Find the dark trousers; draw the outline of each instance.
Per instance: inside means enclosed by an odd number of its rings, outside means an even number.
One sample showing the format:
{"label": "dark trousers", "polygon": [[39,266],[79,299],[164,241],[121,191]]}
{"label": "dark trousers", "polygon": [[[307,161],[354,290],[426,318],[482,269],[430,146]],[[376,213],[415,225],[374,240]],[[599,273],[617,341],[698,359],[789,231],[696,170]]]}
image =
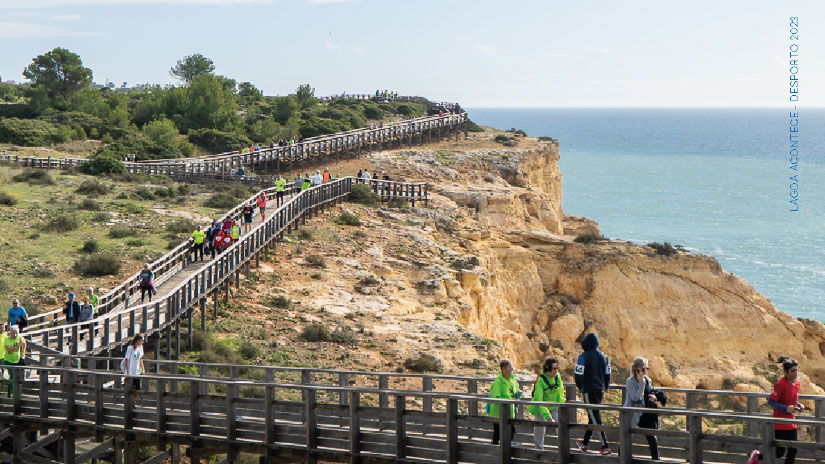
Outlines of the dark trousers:
{"label": "dark trousers", "polygon": [[[14,390],[13,388],[14,384],[14,377],[15,373],[13,368],[9,368],[10,377],[7,389],[8,393],[8,397],[12,397]],[[23,365],[22,360],[15,363],[3,360],[1,365],[8,366],[16,366]]]}
{"label": "dark trousers", "polygon": [[[584,402],[588,404],[601,404],[603,399],[603,392],[593,392],[591,393],[584,393]],[[593,424],[602,425],[602,421],[600,411],[588,409],[588,423]],[[593,432],[592,430],[587,430],[584,435],[583,442],[585,446],[587,446],[592,436]],[[602,442],[602,447],[604,448],[609,446],[604,431],[599,431]]]}
{"label": "dark trousers", "polygon": [[651,459],[656,460],[660,459],[658,448],[658,442],[656,436],[652,435],[646,435],[646,437],[649,447],[651,454]]}
{"label": "dark trousers", "polygon": [[278,192],[276,192],[276,207],[282,205],[284,201],[284,192],[282,191]]}
{"label": "dark trousers", "polygon": [[148,292],[149,297],[149,301],[151,302],[153,293],[153,289],[150,287],[146,287],[142,286],[140,287],[141,291],[141,302],[143,302],[146,295]]}
{"label": "dark trousers", "polygon": [[[792,430],[775,430],[775,439],[782,440],[797,441],[798,437],[797,434],[797,428]],[[793,464],[795,460],[797,450],[794,448],[787,448],[787,456],[785,459],[785,464]],[[782,447],[776,447],[776,459],[781,458],[785,454],[786,448]]]}
{"label": "dark trousers", "polygon": [[[500,438],[500,423],[493,423],[493,433],[492,444],[499,444]],[[511,443],[515,435],[515,426],[511,424],[510,426],[511,434]]]}
{"label": "dark trousers", "polygon": [[208,250],[210,253],[212,258],[214,259],[215,257],[216,252],[215,248],[213,244],[211,244],[211,240],[210,239],[210,243],[208,246]]}
{"label": "dark trousers", "polygon": [[193,260],[197,260],[198,258],[198,254],[200,254],[200,259],[204,261],[204,252],[203,248],[204,244],[202,243],[200,244],[193,244]]}

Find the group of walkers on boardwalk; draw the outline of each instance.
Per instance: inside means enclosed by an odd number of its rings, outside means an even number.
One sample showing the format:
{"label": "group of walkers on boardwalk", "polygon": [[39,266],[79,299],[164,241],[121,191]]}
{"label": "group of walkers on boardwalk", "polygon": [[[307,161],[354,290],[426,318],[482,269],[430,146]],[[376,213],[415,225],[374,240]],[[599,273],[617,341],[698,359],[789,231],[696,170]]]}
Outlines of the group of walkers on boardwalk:
{"label": "group of walkers on boardwalk", "polygon": [[[576,387],[584,403],[595,405],[602,404],[611,380],[611,366],[609,357],[599,349],[599,341],[596,334],[588,333],[581,342],[583,352],[579,355],[575,366],[574,377]],[[625,381],[624,407],[655,409],[668,403],[665,392],[656,389],[647,374],[650,368],[647,359],[638,356],[632,363],[629,376]],[[805,408],[798,401],[800,383],[798,377],[798,364],[795,360],[781,358],[784,375],[775,385],[767,402],[773,407],[773,418],[794,419],[797,412]],[[536,402],[563,403],[567,402],[558,359],[550,358],[543,362],[542,370],[535,380],[531,400]],[[510,360],[504,359],[499,362],[500,372],[490,388],[490,398],[516,400],[522,397],[519,383],[513,374],[514,366]],[[654,411],[633,413],[630,426],[654,430],[659,428],[659,415]],[[530,404],[527,409],[539,421],[558,422],[558,411],[557,406]],[[797,424],[776,423],[774,427],[776,440],[797,441]],[[645,434],[653,460],[660,460],[658,442],[654,433]],[[544,449],[545,426],[534,426],[534,444],[537,449]],[[580,451],[587,452],[593,435],[593,430],[587,430],[581,440],[575,441]],[[604,431],[598,431],[600,443],[599,453],[606,456],[612,453]],[[602,418],[599,409],[588,409],[588,424],[602,425]],[[500,404],[490,402],[487,411],[491,417],[500,417]],[[492,443],[498,445],[501,433],[499,423],[494,423]],[[793,464],[796,454],[796,448],[787,448],[786,464]],[[755,450],[750,455],[748,464],[755,464],[762,459],[761,453]],[[785,456],[786,448],[776,447],[776,458]],[[510,436],[515,436],[515,426],[511,424]],[[510,408],[510,417],[515,418],[515,408]]]}

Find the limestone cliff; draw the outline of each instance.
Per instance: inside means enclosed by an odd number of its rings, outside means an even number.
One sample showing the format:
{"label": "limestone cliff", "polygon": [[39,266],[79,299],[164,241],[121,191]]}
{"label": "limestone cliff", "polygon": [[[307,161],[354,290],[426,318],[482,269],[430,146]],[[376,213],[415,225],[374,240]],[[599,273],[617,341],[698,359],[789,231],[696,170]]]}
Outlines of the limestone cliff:
{"label": "limestone cliff", "polygon": [[[432,198],[427,208],[375,210],[348,203],[308,222],[313,240],[296,238],[278,251],[276,264],[261,271],[274,273],[273,283],[260,286],[255,301],[266,301],[280,293],[300,303],[300,311],[285,311],[283,321],[268,318],[261,326],[270,338],[291,349],[301,347],[295,334],[303,323],[323,322],[335,330],[353,330],[365,339],[350,356],[359,356],[357,366],[375,369],[399,368],[404,359],[422,353],[435,354],[444,362],[444,371],[487,373],[500,355],[510,356],[521,369],[534,366],[547,356],[559,357],[568,375],[580,349],[578,340],[589,331],[598,333],[604,351],[612,358],[618,383],[636,355],[651,358],[651,376],[661,385],[687,387],[737,387],[766,390],[777,368],[769,363],[781,354],[800,359],[802,372],[825,386],[825,326],[819,322],[798,320],[781,312],[743,280],[723,270],[714,258],[680,251],[670,256],[657,254],[653,248],[607,239],[587,244],[573,242],[577,234],[599,234],[598,225],[590,219],[564,216],[558,142],[517,137],[517,146],[505,148],[494,142],[490,132],[427,149],[379,152],[353,165],[333,166],[345,173],[366,166],[405,180],[430,182]],[[320,350],[305,354],[314,366],[339,367],[341,350]],[[354,231],[331,221],[344,210],[359,214],[364,225]],[[305,257],[312,254],[326,256],[326,269],[311,269]],[[823,391],[806,380],[802,391]],[[259,305],[239,317],[265,310]],[[498,349],[484,339],[500,342]]]}

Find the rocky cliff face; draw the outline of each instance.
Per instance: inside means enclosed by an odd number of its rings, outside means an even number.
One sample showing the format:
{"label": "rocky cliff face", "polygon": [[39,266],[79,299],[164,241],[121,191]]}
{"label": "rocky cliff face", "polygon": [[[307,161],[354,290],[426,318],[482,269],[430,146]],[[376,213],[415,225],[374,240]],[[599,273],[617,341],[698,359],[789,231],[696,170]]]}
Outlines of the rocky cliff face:
{"label": "rocky cliff face", "polygon": [[[437,227],[455,237],[460,252],[479,258],[478,267],[428,276],[427,297],[454,308],[459,322],[472,332],[499,341],[521,367],[550,356],[560,357],[569,369],[580,349],[578,342],[587,332],[596,332],[615,366],[626,369],[637,355],[651,359],[653,379],[666,386],[717,388],[746,382],[768,388],[765,366],[780,355],[795,357],[803,364],[801,370],[819,384],[825,384],[825,326],[819,322],[798,320],[779,311],[745,281],[723,270],[713,257],[679,251],[673,256],[658,255],[653,248],[609,240],[584,245],[573,241],[578,233],[598,233],[598,225],[585,218],[564,217],[561,205],[561,178],[557,143],[522,139],[519,149],[486,149],[449,152],[403,152],[373,159],[391,169],[404,171],[407,178],[418,178],[434,183],[436,214],[450,218]],[[808,382],[808,391],[823,391]]]}

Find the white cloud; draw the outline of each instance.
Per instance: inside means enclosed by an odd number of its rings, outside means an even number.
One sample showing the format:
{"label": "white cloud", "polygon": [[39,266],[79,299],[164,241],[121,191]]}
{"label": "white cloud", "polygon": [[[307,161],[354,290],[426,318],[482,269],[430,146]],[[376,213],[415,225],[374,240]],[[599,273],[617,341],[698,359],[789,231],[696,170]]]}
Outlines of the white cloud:
{"label": "white cloud", "polygon": [[264,5],[276,3],[279,0],[27,0],[23,1],[19,0],[0,0],[0,10],[21,9],[38,9],[67,6],[112,5],[135,4],[161,4],[165,3],[172,4],[203,5]]}
{"label": "white cloud", "polygon": [[595,48],[591,47],[589,48],[585,48],[585,50],[590,52],[592,53],[606,55],[612,55],[613,53],[610,49],[600,48]]}
{"label": "white cloud", "polygon": [[359,46],[355,45],[353,45],[352,48],[353,52],[354,52],[360,55],[364,55],[365,53]]}
{"label": "white cloud", "polygon": [[0,22],[0,39],[19,39],[69,37],[78,37],[95,35],[91,33],[74,31],[70,31],[60,27],[28,23]]}
{"label": "white cloud", "polygon": [[336,50],[340,48],[338,45],[328,41],[327,40],[324,44],[327,49],[332,50]]}
{"label": "white cloud", "polygon": [[78,20],[82,17],[81,16],[77,14],[60,14],[50,18],[53,21],[69,21]]}
{"label": "white cloud", "polygon": [[499,53],[497,49],[493,47],[484,45],[476,45],[476,50],[490,57],[494,57],[498,55],[498,53]]}

